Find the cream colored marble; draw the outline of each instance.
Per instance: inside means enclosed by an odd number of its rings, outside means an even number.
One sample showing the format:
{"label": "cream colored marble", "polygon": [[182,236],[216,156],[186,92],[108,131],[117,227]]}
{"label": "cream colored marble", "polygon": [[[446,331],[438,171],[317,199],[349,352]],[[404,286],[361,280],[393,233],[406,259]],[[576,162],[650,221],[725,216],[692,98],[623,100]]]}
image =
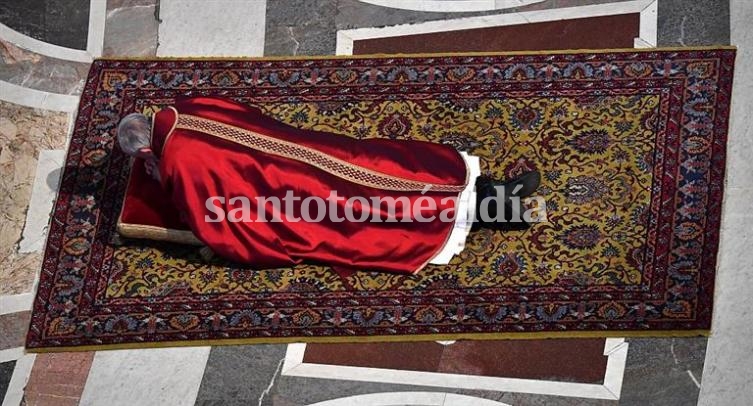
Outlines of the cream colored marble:
{"label": "cream colored marble", "polygon": [[22,236],[19,246],[19,252],[23,253],[38,252],[43,250],[50,216],[57,193],[60,178],[65,159],[65,150],[42,150],[39,155],[37,168]]}
{"label": "cream colored marble", "polygon": [[68,115],[24,107],[0,101],[0,295],[23,293],[30,290],[41,262],[41,255],[37,253],[18,253],[18,246],[25,220],[37,164],[37,157],[41,149],[62,149],[65,143]]}
{"label": "cream colored marble", "polygon": [[185,347],[181,348],[147,349],[108,351],[97,352],[95,357],[79,405],[84,406],[92,405],[123,406],[139,405],[144,406],[172,406],[194,405],[211,347]]}
{"label": "cream colored marble", "polygon": [[183,1],[160,2],[159,44],[157,50],[157,56],[262,56],[264,51],[266,0],[241,0],[229,1],[207,0],[183,0]]}
{"label": "cream colored marble", "polygon": [[732,44],[738,46],[737,67],[734,80],[733,103],[728,149],[729,155],[727,164],[728,172],[725,196],[720,256],[716,284],[714,319],[711,336],[709,340],[701,385],[699,405],[713,405],[738,406],[749,405],[753,396],[753,339],[753,319],[753,271],[753,213],[750,209],[753,196],[753,161],[750,157],[753,146],[753,126],[750,121],[750,111],[753,106],[753,71],[747,68],[753,61],[753,26],[749,23],[753,18],[753,8],[748,0],[731,0],[731,31]]}

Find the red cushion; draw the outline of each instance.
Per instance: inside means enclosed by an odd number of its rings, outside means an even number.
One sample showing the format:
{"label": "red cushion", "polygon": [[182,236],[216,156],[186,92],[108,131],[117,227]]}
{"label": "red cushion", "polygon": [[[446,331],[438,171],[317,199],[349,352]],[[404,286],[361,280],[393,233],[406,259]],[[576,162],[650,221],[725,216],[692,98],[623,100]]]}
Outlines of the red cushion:
{"label": "red cushion", "polygon": [[137,157],[133,163],[123,204],[118,224],[118,230],[121,235],[131,238],[144,238],[191,244],[201,244],[199,240],[195,237],[188,226],[181,220],[179,212],[175,209],[168,195],[163,192],[160,184],[149,176],[146,172],[143,159]]}

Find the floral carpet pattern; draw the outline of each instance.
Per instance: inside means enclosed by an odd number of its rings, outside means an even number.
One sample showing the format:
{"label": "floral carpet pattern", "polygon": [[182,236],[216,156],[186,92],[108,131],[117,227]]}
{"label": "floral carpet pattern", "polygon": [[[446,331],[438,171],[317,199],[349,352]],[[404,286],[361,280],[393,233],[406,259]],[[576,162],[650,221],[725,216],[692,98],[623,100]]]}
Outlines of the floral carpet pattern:
{"label": "floral carpet pattern", "polygon": [[[45,348],[130,344],[134,346],[212,340],[277,342],[317,340],[412,339],[405,336],[484,338],[507,333],[574,334],[586,332],[684,332],[710,328],[734,50],[725,49],[486,55],[268,60],[95,60],[84,91],[51,228],[26,347]],[[547,219],[526,231],[502,233],[482,230],[470,234],[464,251],[445,266],[429,266],[416,276],[363,271],[338,273],[324,266],[303,265],[288,269],[247,270],[219,260],[203,261],[195,247],[136,240],[114,245],[115,225],[129,174],[128,159],[114,144],[115,130],[120,117],[134,111],[150,112],[165,106],[181,95],[209,95],[230,97],[262,108],[267,114],[296,127],[328,131],[356,138],[418,139],[448,144],[481,158],[483,173],[504,179],[535,168],[544,176],[537,194],[545,199]]]}

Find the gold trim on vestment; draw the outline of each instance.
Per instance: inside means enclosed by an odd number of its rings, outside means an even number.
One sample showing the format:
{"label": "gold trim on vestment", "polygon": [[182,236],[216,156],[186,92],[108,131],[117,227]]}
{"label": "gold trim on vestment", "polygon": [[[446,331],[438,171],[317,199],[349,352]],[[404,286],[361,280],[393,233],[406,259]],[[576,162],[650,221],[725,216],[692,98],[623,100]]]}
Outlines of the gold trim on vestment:
{"label": "gold trim on vestment", "polygon": [[258,151],[294,160],[310,165],[347,181],[357,184],[382,190],[399,191],[405,192],[414,191],[452,192],[457,193],[462,192],[467,184],[467,176],[464,184],[454,185],[436,184],[397,177],[357,165],[351,163],[315,149],[275,138],[242,128],[204,118],[186,114],[179,114],[176,128],[195,131],[210,135],[242,145]]}
{"label": "gold trim on vestment", "polygon": [[161,147],[160,154],[160,159],[162,155],[163,155],[167,145],[168,141],[173,134],[174,130],[175,130],[178,123],[178,119],[179,115],[177,109],[172,106],[168,106],[167,109],[169,109],[173,111],[175,115],[175,117],[172,125],[170,129],[167,134],[166,134]]}

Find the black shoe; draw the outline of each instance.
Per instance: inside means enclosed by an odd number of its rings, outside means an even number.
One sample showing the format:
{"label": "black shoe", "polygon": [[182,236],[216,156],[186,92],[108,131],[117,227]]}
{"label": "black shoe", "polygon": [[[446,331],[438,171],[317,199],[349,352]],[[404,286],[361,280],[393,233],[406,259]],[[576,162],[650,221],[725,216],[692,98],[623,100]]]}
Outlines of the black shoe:
{"label": "black shoe", "polygon": [[[500,182],[481,176],[476,179],[476,220],[472,227],[473,231],[483,228],[487,228],[502,231],[525,230],[531,226],[522,218],[525,210],[522,203],[523,199],[536,191],[540,183],[540,174],[533,170],[507,182]],[[481,203],[486,197],[497,196],[504,199],[504,221],[484,221],[480,214]],[[489,218],[497,218],[497,206],[491,202],[487,205]],[[511,197],[518,197],[512,201]]]}

